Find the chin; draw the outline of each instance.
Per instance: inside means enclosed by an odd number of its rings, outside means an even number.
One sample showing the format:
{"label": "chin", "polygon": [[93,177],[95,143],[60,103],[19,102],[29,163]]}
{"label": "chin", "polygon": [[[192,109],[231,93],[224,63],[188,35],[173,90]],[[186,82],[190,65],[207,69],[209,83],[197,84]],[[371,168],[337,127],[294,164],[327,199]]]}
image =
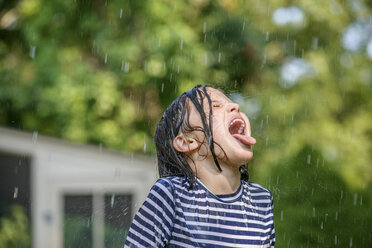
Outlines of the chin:
{"label": "chin", "polygon": [[237,165],[240,166],[249,162],[253,157],[253,152],[251,151],[244,151],[244,153],[238,154],[231,154],[230,156],[228,155],[229,158],[232,163]]}

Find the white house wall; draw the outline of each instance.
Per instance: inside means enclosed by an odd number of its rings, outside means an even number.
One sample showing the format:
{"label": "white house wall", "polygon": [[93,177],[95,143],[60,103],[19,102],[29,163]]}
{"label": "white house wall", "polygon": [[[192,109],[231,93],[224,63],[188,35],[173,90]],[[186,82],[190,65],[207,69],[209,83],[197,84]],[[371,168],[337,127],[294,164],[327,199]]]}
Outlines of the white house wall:
{"label": "white house wall", "polygon": [[150,157],[125,155],[99,148],[94,146],[78,145],[55,139],[8,129],[0,128],[0,151],[22,155],[27,155],[31,157],[31,202],[33,247],[42,248],[62,248],[63,204],[63,194],[86,193],[97,195],[106,192],[114,192],[129,193],[133,195],[132,208],[134,214],[142,203],[156,179],[156,171],[155,160]]}

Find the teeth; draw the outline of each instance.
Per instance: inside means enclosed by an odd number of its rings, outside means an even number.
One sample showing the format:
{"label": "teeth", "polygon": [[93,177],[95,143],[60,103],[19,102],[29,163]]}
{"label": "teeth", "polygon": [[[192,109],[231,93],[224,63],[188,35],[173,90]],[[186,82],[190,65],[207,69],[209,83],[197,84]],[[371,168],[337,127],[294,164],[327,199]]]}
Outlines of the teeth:
{"label": "teeth", "polygon": [[241,119],[234,119],[230,124],[230,126],[234,124],[236,122],[240,122],[241,123],[241,127],[245,127],[244,121]]}
{"label": "teeth", "polygon": [[238,131],[239,134],[242,134],[243,132],[243,128],[245,127],[241,126]]}
{"label": "teeth", "polygon": [[238,130],[238,134],[243,134],[244,132],[245,124],[243,120],[241,119],[234,119],[230,124],[230,126],[234,125],[234,123],[239,122],[240,124],[240,126]]}

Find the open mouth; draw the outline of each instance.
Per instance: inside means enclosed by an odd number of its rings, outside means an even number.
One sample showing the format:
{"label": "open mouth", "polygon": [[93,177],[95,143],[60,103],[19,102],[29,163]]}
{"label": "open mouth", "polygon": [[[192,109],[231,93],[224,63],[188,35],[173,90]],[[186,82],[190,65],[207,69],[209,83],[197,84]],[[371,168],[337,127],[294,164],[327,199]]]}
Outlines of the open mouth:
{"label": "open mouth", "polygon": [[256,141],[253,137],[246,135],[246,124],[244,120],[240,118],[236,118],[231,121],[229,125],[229,131],[232,136],[237,140],[246,145],[251,146],[249,145],[253,145],[257,142]]}
{"label": "open mouth", "polygon": [[241,119],[233,119],[229,125],[229,131],[232,135],[235,134],[244,134],[245,132],[245,122]]}

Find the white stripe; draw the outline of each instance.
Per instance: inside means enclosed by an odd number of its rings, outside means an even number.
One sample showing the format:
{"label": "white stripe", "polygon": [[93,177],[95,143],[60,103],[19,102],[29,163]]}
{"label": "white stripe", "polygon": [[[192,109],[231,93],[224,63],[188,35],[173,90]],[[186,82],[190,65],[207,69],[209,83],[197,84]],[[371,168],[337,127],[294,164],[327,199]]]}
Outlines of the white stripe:
{"label": "white stripe", "polygon": [[[137,245],[134,247],[140,247],[141,245],[135,240],[128,236],[127,236],[126,240],[128,240],[130,244],[131,245]],[[125,245],[124,248],[128,248],[126,247],[130,248],[134,246],[130,246]]]}
{"label": "white stripe", "polygon": [[[178,201],[181,205],[189,207],[198,207],[196,208],[203,207],[207,207],[195,204],[195,203],[204,204],[204,206],[207,202],[221,204],[221,201],[219,201],[213,198],[208,197],[206,198],[196,198],[192,196],[191,197],[183,195],[176,199],[176,203]],[[246,199],[251,203],[252,203],[252,208],[255,208],[255,210],[262,210],[260,211],[270,210],[271,208],[271,200],[259,201],[252,201],[252,199],[244,196],[242,197]],[[270,206],[267,207],[255,206],[254,203],[266,203],[270,205]],[[232,203],[222,203],[226,205],[240,206],[240,203],[242,202],[234,202]],[[191,201],[191,203],[189,203],[181,202],[180,198],[182,198],[185,200]]]}
{"label": "white stripe", "polygon": [[[208,235],[216,237],[221,237],[233,239],[242,240],[247,240],[247,238],[251,238],[251,240],[262,240],[262,239],[266,240],[267,236],[269,236],[272,234],[270,233],[263,237],[261,236],[254,236],[241,234],[241,235],[236,234],[232,234],[220,232],[210,231],[200,230],[196,230],[198,229],[193,230],[183,227],[177,224],[176,223],[174,227],[175,227],[183,231],[188,232],[194,235]],[[258,232],[258,234],[262,234],[262,232]]]}
{"label": "white stripe", "polygon": [[[144,216],[139,212],[137,215],[143,222],[145,222],[151,226],[153,226],[156,232],[158,233],[162,233],[162,232],[156,225],[155,226],[153,222],[151,222]],[[170,235],[170,231],[167,227],[166,225],[162,225],[166,228],[164,228],[168,235]],[[135,220],[134,218],[133,223]]]}
{"label": "white stripe", "polygon": [[[200,198],[204,199],[204,196],[202,195],[207,195],[207,198],[217,203],[220,203],[225,201],[225,199],[230,199],[228,198],[223,198],[220,200],[216,200],[218,199],[208,197],[208,193],[206,194],[206,190],[200,189],[199,190],[193,191],[192,196],[188,196],[187,194],[182,194],[181,198],[182,197],[186,199],[192,199],[194,200],[196,196],[196,199]],[[266,191],[260,192],[253,192],[248,188],[249,189],[245,188],[250,193],[247,193],[251,196],[248,196],[249,198],[259,196],[266,196],[269,198],[267,199],[262,199],[268,201],[268,203],[271,202],[271,197],[270,193]],[[185,193],[185,190],[183,187],[180,187],[177,185],[174,186]],[[236,196],[230,197],[233,199],[238,198],[239,194],[239,193],[243,193],[240,191]],[[252,201],[261,201],[259,200],[249,199]],[[212,192],[208,191],[210,194],[214,195]],[[246,194],[243,194],[243,197],[246,197]],[[217,198],[219,197],[215,195]],[[189,193],[187,190],[186,192]]]}
{"label": "white stripe", "polygon": [[[144,205],[143,204],[142,209],[145,211],[149,214],[154,216],[154,217],[159,223],[163,223],[163,220],[151,210],[149,209]],[[172,225],[173,222],[169,219],[167,215],[164,215],[164,217],[169,224]],[[157,207],[159,207],[156,204],[154,205]]]}
{"label": "white stripe", "polygon": [[[221,241],[210,240],[202,239],[193,239],[192,241],[196,243],[201,243],[213,245],[219,245],[228,247],[247,248],[256,248],[269,247],[270,244],[264,245],[266,246],[258,245],[251,245],[247,246],[247,244],[233,244]],[[180,238],[189,239],[188,237],[182,234],[178,233],[174,233],[173,235]],[[256,241],[256,239],[251,239],[252,241]],[[248,240],[247,238],[246,240]]]}
{"label": "white stripe", "polygon": [[[163,203],[163,204],[168,210],[171,214],[173,217],[174,215],[174,211],[172,207],[168,204],[167,200],[162,197],[164,196],[161,196],[158,192],[154,191],[152,192],[151,192],[155,197]],[[164,209],[161,209],[161,212],[164,212]],[[159,205],[154,202],[153,203],[158,206]]]}
{"label": "white stripe", "polygon": [[[190,245],[179,241],[173,240],[172,240],[168,243],[171,244],[178,245],[179,247],[186,248],[196,248],[192,245]],[[189,240],[191,238],[185,238]]]}
{"label": "white stripe", "polygon": [[[144,226],[135,219],[133,220],[133,224],[137,226],[140,229],[144,231],[150,235],[150,236],[155,237],[156,242],[160,244],[161,243],[161,239],[160,239],[157,234],[156,236],[155,233],[151,230],[150,230],[146,227]],[[141,236],[139,237],[145,237],[142,233],[142,235],[140,234]],[[159,234],[163,232],[158,232]]]}
{"label": "white stripe", "polygon": [[162,190],[169,198],[169,200],[170,198],[173,202],[174,198],[173,196],[165,186],[161,184],[157,184],[158,187],[162,189]]}
{"label": "white stripe", "polygon": [[[194,190],[192,191],[194,195],[195,194],[204,194],[207,192],[203,189],[197,189],[199,190]],[[190,192],[186,191],[184,187],[183,186],[175,185],[174,185],[175,187],[183,192],[186,192],[184,191],[188,192],[188,193]]]}
{"label": "white stripe", "polygon": [[[196,215],[188,213],[183,213],[184,216],[195,217],[210,219],[216,220],[217,222],[222,220],[227,221],[237,222],[242,223],[246,223],[246,220],[250,221],[249,222],[249,223],[254,224],[266,225],[274,223],[273,222],[273,220],[270,220],[266,222],[262,221],[253,220],[248,218],[248,219],[243,219],[231,217],[219,216],[213,216],[206,214],[200,214]],[[267,218],[269,218],[273,216],[271,213]],[[251,215],[246,215],[249,216]]]}
{"label": "white stripe", "polygon": [[[131,233],[135,235],[136,235],[142,239],[140,240],[145,240],[147,243],[151,245],[151,247],[156,247],[156,244],[155,243],[139,233],[133,229],[131,229]],[[138,246],[140,247],[143,245]]]}
{"label": "white stripe", "polygon": [[[245,196],[242,197],[248,201],[253,204],[258,203],[262,203],[271,205],[272,201],[268,199],[263,199],[257,200],[257,199],[255,200],[248,196],[243,195]],[[255,207],[262,208],[266,208],[268,207],[257,206]],[[269,207],[270,209],[272,208],[270,207]]]}
{"label": "white stripe", "polygon": [[[233,230],[242,231],[264,232],[267,232],[271,230],[271,226],[265,229],[249,227],[251,223],[252,224],[253,224],[250,219],[247,225],[247,226],[240,227],[242,226],[234,226],[217,223],[217,224],[208,223],[204,222],[192,221],[187,221],[187,224],[190,225],[200,226],[213,227],[217,228]],[[267,222],[269,226],[270,223],[271,222]],[[272,220],[271,223],[272,225]]]}
{"label": "white stripe", "polygon": [[[265,210],[261,209],[254,209],[252,206],[251,209],[253,210],[252,213],[247,212],[244,208],[242,210],[236,209],[229,209],[216,207],[204,206],[197,206],[189,204],[184,204],[181,209],[180,207],[176,206],[176,211],[177,209],[179,213],[180,212],[192,214],[199,214],[200,211],[205,211],[207,212],[208,210],[217,212],[226,212],[236,214],[240,214],[244,215],[245,214],[249,216],[256,216],[260,217],[265,218],[271,214],[273,214],[270,212],[266,213],[268,214],[263,214],[255,212],[254,210],[265,211],[271,210],[271,208],[266,208]],[[193,212],[188,212],[184,211],[184,208],[186,208],[194,210]]]}

